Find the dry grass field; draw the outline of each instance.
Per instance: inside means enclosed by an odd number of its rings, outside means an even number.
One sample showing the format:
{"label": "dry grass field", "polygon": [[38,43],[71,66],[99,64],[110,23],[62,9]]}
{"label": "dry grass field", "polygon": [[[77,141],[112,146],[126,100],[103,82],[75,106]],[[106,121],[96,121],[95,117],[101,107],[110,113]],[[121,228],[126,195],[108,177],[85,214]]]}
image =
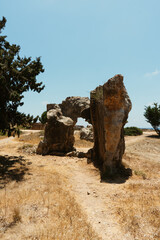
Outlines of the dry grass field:
{"label": "dry grass field", "polygon": [[[9,156],[1,152],[0,163],[0,239],[40,239],[44,240],[49,239],[64,239],[71,240],[84,239],[88,240],[93,239],[97,240],[100,239],[94,232],[87,220],[85,215],[69,191],[70,187],[66,178],[63,174],[58,173],[56,169],[53,165],[53,161],[49,161],[49,165],[47,165],[47,161],[43,160],[43,156],[36,160],[34,155],[34,157],[24,155],[20,156],[16,154],[17,150],[17,145],[14,140],[13,144],[10,144],[8,150],[8,145],[3,145],[3,151],[8,151]],[[26,136],[25,144],[28,140],[28,136]],[[35,138],[33,138],[33,143],[35,143]],[[11,152],[14,156],[10,156]],[[21,143],[22,147],[23,150],[23,143]],[[18,153],[20,150],[18,146]]]}
{"label": "dry grass field", "polygon": [[6,185],[1,189],[0,212],[0,239],[57,239],[68,239],[66,240],[75,239],[73,240],[82,239],[99,239],[94,233],[90,225],[86,221],[85,216],[78,205],[70,194],[67,189],[65,180],[61,177],[53,170],[45,169],[45,175],[43,167],[41,167],[38,172],[36,169],[36,176],[32,180],[28,177],[27,182],[22,183],[14,181]]}
{"label": "dry grass field", "polygon": [[[126,137],[126,151],[123,161],[126,167],[132,168],[133,175],[128,180],[118,179],[112,182],[100,182],[99,171],[91,164],[87,164],[86,159],[51,156],[39,156],[35,154],[35,148],[39,141],[43,136],[42,132],[31,133],[27,135],[21,135],[20,139],[9,140],[5,139],[0,141],[0,238],[5,240],[9,239],[47,239],[66,240],[70,239],[77,240],[95,240],[99,239],[110,240],[135,240],[160,240],[160,234],[160,139],[146,134],[139,137]],[[75,147],[85,149],[92,147],[93,143],[85,141],[81,141],[78,134],[75,135]]]}
{"label": "dry grass field", "polygon": [[118,199],[114,199],[118,202],[118,208],[116,209],[119,220],[126,232],[130,231],[134,238],[135,239],[142,239],[146,240],[151,239],[160,240],[160,139],[155,136],[151,136],[144,138],[142,142],[136,142],[133,144],[128,146],[124,158],[124,163],[128,166],[133,170],[133,175],[131,179],[128,183],[123,186],[123,192],[119,195]]}

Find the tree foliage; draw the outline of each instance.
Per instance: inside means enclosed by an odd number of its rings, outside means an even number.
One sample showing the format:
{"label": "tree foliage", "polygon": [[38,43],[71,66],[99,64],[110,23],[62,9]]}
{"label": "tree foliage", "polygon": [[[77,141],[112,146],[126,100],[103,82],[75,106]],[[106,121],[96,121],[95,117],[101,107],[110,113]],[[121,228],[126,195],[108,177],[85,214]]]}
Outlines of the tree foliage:
{"label": "tree foliage", "polygon": [[21,113],[17,110],[20,105],[21,107],[24,103],[22,100],[24,96],[24,92],[31,90],[31,91],[35,91],[39,93],[43,90],[44,86],[41,82],[37,82],[37,75],[44,71],[43,66],[41,62],[40,57],[36,58],[36,60],[32,60],[31,57],[20,57],[19,52],[20,54],[20,46],[15,44],[11,44],[6,40],[6,36],[1,35],[2,31],[4,28],[6,23],[6,19],[4,17],[0,22],[0,129],[4,130],[9,129],[17,124],[17,125],[21,125],[25,124],[29,119],[29,121],[33,120],[33,116],[27,115],[27,116],[23,113]]}
{"label": "tree foliage", "polygon": [[157,104],[159,103],[154,103],[152,107],[151,106],[145,107],[145,111],[144,115],[147,121],[148,122],[150,123],[159,136],[160,136],[160,105]]}
{"label": "tree foliage", "polygon": [[44,111],[41,116],[40,118],[39,116],[39,121],[43,124],[45,124],[47,121],[47,111]]}
{"label": "tree foliage", "polygon": [[128,127],[124,128],[124,135],[129,136],[136,136],[144,134],[142,133],[144,132],[140,129],[136,127]]}

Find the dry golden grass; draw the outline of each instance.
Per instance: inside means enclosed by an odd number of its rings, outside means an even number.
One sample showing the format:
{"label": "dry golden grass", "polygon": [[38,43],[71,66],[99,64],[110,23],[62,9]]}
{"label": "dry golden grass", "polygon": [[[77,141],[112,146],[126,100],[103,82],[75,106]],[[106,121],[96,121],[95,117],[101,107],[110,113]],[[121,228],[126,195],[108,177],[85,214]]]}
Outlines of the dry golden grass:
{"label": "dry golden grass", "polygon": [[2,136],[4,135],[1,136],[0,134],[0,140],[3,139],[7,138],[7,136]]}
{"label": "dry golden grass", "polygon": [[50,169],[49,167],[39,166],[33,165],[30,170],[30,175],[26,175],[25,180],[21,182],[11,181],[5,185],[0,190],[0,239],[10,239],[14,240],[25,239],[38,239],[45,240],[49,239],[62,240],[82,240],[80,239],[89,240],[96,240],[100,239],[96,235],[89,224],[86,221],[86,217],[82,212],[79,206],[76,202],[73,196],[70,195],[69,191],[69,187],[65,178],[57,173],[54,168]]}
{"label": "dry golden grass", "polygon": [[18,146],[18,151],[22,153],[30,154],[31,155],[36,154],[36,153],[37,146],[41,140],[43,140],[44,136],[44,131],[42,130],[43,131],[35,132],[37,131],[29,133],[28,134],[22,133],[19,138],[17,137],[16,136],[15,141],[19,141],[21,143],[19,147]]}
{"label": "dry golden grass", "polygon": [[130,232],[131,235],[136,239],[151,240],[149,239],[159,240],[160,238],[160,196],[159,185],[154,185],[146,186],[148,185],[139,184],[133,183],[135,184],[130,184],[126,185],[125,190],[125,196],[120,196],[116,199],[118,206],[116,210],[118,217],[122,227],[126,232]]}
{"label": "dry golden grass", "polygon": [[160,163],[152,158],[152,160],[148,157],[150,152],[153,154],[155,148],[158,148],[155,156],[159,156],[160,148],[160,139],[148,139],[138,144],[134,144],[127,149],[124,159],[124,163],[132,169],[133,175],[129,182],[123,185],[121,193],[114,197],[114,201],[117,201],[116,205],[115,212],[123,229],[126,233],[130,232],[134,239],[149,240],[160,240],[160,180]]}
{"label": "dry golden grass", "polygon": [[41,140],[42,140],[44,135],[44,131],[43,130],[39,132],[34,131],[36,132],[32,132],[28,134],[22,134],[21,133],[20,138],[17,138],[16,136],[15,140],[17,141],[17,140],[21,142],[33,144],[32,145],[38,144],[40,141]]}

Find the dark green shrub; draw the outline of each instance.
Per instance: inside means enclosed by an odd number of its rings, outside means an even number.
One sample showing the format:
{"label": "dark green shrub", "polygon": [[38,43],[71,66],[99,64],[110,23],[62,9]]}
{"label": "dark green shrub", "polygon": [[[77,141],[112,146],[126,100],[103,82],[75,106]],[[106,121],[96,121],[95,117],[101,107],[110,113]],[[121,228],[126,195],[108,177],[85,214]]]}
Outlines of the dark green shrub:
{"label": "dark green shrub", "polygon": [[146,119],[147,122],[150,123],[159,136],[160,138],[160,105],[157,104],[159,103],[154,103],[153,106],[151,106],[145,107],[145,111],[144,115]]}
{"label": "dark green shrub", "polygon": [[7,134],[1,130],[0,131],[0,136],[3,136]]}
{"label": "dark green shrub", "polygon": [[136,127],[128,127],[124,128],[124,135],[127,136],[136,136],[144,134],[142,133],[144,132],[140,129]]}

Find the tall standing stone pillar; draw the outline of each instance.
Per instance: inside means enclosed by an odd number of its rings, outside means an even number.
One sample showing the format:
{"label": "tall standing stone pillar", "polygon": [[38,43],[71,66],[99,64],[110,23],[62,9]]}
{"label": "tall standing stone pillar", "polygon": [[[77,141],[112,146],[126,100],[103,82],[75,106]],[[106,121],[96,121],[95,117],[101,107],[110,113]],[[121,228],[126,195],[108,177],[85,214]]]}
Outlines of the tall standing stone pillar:
{"label": "tall standing stone pillar", "polygon": [[115,174],[122,165],[122,158],[125,148],[124,136],[123,132],[123,128],[127,120],[129,111],[131,110],[131,102],[123,83],[123,75],[117,75],[110,79],[102,86],[97,87],[94,91],[91,92],[90,101],[91,121],[93,126],[94,134],[94,139],[93,156],[92,156],[94,163],[102,169],[102,175],[106,175],[111,176]]}

